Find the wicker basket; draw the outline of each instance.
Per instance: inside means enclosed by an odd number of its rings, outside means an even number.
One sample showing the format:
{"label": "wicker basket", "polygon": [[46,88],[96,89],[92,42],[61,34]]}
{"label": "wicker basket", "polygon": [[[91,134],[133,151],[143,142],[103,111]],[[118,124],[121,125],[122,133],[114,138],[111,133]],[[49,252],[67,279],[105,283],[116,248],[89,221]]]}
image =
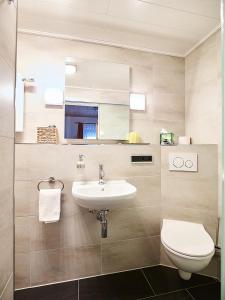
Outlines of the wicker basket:
{"label": "wicker basket", "polygon": [[37,143],[50,144],[57,144],[58,142],[58,131],[56,127],[57,126],[49,126],[47,127],[37,127]]}

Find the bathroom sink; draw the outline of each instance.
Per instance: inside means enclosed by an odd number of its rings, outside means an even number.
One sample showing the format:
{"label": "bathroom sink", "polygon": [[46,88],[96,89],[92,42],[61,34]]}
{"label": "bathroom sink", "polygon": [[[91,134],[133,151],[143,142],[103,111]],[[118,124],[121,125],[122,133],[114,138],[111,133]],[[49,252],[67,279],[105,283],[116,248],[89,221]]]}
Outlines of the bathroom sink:
{"label": "bathroom sink", "polygon": [[122,204],[129,202],[136,194],[136,187],[132,185],[125,180],[114,180],[110,181],[106,181],[105,183],[98,184],[100,183],[97,181],[74,182],[72,188],[72,194],[77,204],[83,207],[90,209],[94,209],[98,210],[109,209],[113,208],[118,207]]}

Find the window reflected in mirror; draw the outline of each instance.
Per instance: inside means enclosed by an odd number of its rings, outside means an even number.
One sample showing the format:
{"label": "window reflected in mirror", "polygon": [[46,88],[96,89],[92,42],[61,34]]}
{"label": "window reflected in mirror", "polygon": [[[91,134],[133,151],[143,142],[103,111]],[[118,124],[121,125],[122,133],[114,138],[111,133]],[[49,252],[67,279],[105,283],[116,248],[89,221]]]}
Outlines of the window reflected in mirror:
{"label": "window reflected in mirror", "polygon": [[98,137],[98,129],[97,131],[98,123],[98,107],[96,106],[78,105],[65,105],[65,139],[97,139]]}

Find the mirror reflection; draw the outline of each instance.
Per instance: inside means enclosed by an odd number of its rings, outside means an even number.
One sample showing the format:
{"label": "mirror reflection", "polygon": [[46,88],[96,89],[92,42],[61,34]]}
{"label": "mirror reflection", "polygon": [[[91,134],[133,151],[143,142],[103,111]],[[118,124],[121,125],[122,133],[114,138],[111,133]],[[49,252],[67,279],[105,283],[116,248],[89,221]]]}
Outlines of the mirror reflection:
{"label": "mirror reflection", "polygon": [[129,66],[122,64],[104,62],[93,60],[76,59],[68,58],[65,67],[65,124],[64,135],[65,139],[77,139],[122,140],[126,140],[129,132]]}

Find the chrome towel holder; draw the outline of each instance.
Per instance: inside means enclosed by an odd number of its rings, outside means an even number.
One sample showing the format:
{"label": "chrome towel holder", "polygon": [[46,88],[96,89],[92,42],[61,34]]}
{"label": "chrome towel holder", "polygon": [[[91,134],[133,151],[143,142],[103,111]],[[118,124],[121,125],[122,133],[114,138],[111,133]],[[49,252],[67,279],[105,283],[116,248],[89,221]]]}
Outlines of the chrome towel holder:
{"label": "chrome towel holder", "polygon": [[54,182],[58,182],[61,183],[62,187],[61,188],[61,192],[64,188],[64,184],[61,180],[57,180],[53,177],[49,177],[48,179],[42,180],[38,183],[37,188],[39,192],[40,190],[40,184],[46,182],[50,183],[51,184],[56,183]]}

